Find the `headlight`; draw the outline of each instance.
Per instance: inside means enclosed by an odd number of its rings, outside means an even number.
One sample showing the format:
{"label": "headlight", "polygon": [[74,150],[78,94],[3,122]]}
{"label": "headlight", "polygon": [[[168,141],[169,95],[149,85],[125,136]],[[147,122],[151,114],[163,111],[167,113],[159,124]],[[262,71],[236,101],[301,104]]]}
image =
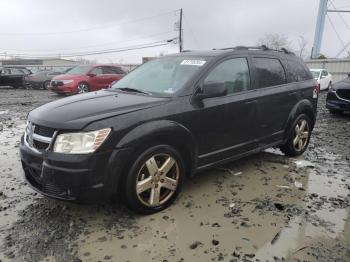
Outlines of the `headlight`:
{"label": "headlight", "polygon": [[62,84],[68,84],[74,82],[74,80],[60,80],[64,83]]}
{"label": "headlight", "polygon": [[105,140],[108,136],[111,130],[110,128],[109,128],[99,130],[90,132],[78,133],[66,133],[58,135],[55,141],[54,148],[53,147],[54,152],[60,153],[71,154],[85,154],[94,152]]}

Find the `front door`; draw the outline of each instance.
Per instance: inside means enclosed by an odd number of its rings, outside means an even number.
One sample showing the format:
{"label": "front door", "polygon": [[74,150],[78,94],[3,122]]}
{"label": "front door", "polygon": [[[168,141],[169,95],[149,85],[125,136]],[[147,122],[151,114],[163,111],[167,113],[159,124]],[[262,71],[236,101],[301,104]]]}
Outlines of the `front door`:
{"label": "front door", "polygon": [[204,99],[198,113],[199,127],[197,131],[199,158],[199,166],[203,166],[210,163],[237,155],[255,148],[254,141],[256,135],[256,129],[257,101],[256,94],[250,90],[250,74],[248,65],[248,61],[246,57],[239,57],[235,58],[230,58],[220,62],[208,73],[201,83],[203,85],[214,83],[224,83],[228,91],[227,96]]}

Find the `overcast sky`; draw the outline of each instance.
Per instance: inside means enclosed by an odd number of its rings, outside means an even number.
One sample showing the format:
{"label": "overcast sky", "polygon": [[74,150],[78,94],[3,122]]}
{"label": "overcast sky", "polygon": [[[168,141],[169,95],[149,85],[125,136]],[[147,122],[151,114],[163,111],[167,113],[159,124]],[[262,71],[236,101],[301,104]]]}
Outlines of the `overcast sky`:
{"label": "overcast sky", "polygon": [[[42,0],[0,0],[0,56],[7,51],[7,59],[10,54],[38,55],[75,53],[80,52],[122,48],[172,39],[178,34],[174,29],[174,23],[178,20],[179,12],[174,11],[183,7],[184,15],[184,43],[185,49],[208,49],[241,45],[253,45],[266,33],[285,34],[296,49],[299,36],[303,36],[308,41],[308,50],[312,47],[317,15],[319,0],[219,0],[215,1],[205,0],[150,0],[146,1],[124,0],[58,0],[54,1]],[[178,48],[174,43],[169,45],[140,50],[84,57],[91,59],[96,59],[100,62],[107,62],[140,63],[142,56],[152,56],[177,52]],[[343,48],[327,18],[321,52],[331,57],[335,55]],[[338,14],[334,13],[328,13],[342,40],[346,43],[350,41],[350,30]],[[333,0],[334,5],[338,8],[350,10],[350,0]],[[350,26],[350,12],[342,14],[346,23]]]}

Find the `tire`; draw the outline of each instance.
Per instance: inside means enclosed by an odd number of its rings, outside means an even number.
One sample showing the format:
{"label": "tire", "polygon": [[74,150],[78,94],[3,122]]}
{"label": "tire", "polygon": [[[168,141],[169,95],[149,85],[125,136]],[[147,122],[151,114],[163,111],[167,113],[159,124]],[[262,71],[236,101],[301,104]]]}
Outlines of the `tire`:
{"label": "tire", "polygon": [[[181,190],[185,174],[185,169],[182,158],[178,151],[172,147],[167,145],[157,145],[146,150],[138,156],[132,165],[124,181],[124,196],[128,207],[137,213],[148,214],[154,213],[163,210],[168,207],[174,202]],[[163,164],[165,170],[163,174],[161,169]],[[169,165],[164,165],[165,163],[169,163]],[[143,184],[139,182],[144,181]]]}
{"label": "tire", "polygon": [[280,146],[281,151],[287,156],[298,156],[304,153],[308,146],[310,140],[311,134],[311,121],[309,117],[305,114],[300,114],[294,121],[292,127],[291,125],[291,130],[287,130],[288,134],[288,137],[286,142],[284,145]]}
{"label": "tire", "polygon": [[335,115],[339,115],[343,114],[343,111],[342,110],[330,109],[329,110],[330,113]]}
{"label": "tire", "polygon": [[90,91],[89,85],[85,82],[82,82],[78,84],[77,90],[77,94],[79,94],[86,93]]}
{"label": "tire", "polygon": [[50,85],[51,80],[50,82],[50,80],[46,80],[46,82],[45,80],[42,86],[42,89],[47,90],[48,90],[48,89]]}

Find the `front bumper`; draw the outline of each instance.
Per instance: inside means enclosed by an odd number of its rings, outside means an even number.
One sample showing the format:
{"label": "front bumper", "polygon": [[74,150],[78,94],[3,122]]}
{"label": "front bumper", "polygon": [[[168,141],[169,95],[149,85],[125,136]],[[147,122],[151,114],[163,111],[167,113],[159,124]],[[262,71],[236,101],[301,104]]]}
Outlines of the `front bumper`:
{"label": "front bumper", "polygon": [[25,179],[33,189],[49,197],[64,200],[73,200],[94,201],[109,198],[117,192],[118,185],[123,169],[123,165],[128,157],[129,149],[118,149],[107,152],[82,155],[69,155],[56,153],[49,151],[45,151],[42,153],[35,152],[25,144],[22,136],[20,147],[20,153]]}
{"label": "front bumper", "polygon": [[73,84],[67,84],[65,85],[60,85],[50,86],[49,89],[50,90],[56,93],[61,94],[73,94],[77,93],[77,86]]}
{"label": "front bumper", "polygon": [[350,110],[350,101],[347,101],[343,99],[339,99],[337,95],[333,92],[328,92],[326,102],[326,108],[333,110],[345,111]]}

